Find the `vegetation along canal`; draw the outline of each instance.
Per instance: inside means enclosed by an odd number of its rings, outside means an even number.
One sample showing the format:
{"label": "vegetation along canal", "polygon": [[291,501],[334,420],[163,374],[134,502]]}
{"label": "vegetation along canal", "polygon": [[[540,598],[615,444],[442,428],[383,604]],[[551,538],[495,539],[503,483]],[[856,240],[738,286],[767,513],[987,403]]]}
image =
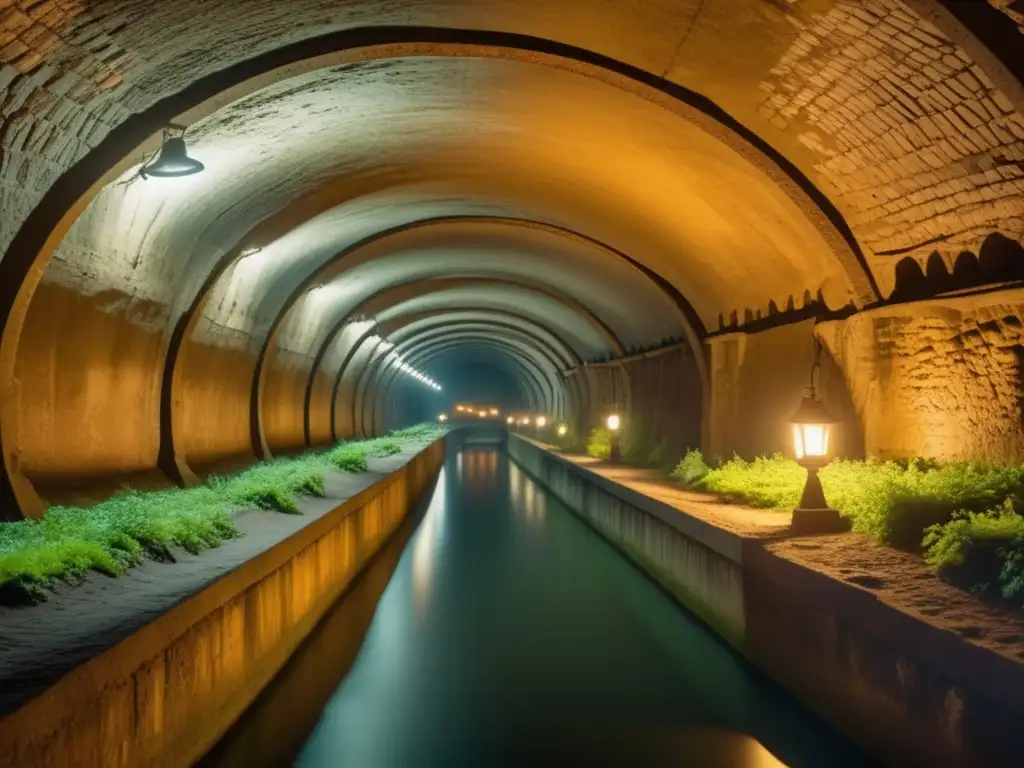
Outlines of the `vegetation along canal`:
{"label": "vegetation along canal", "polygon": [[623,556],[510,461],[500,445],[469,445],[449,453],[434,491],[413,533],[399,536],[246,715],[204,761],[208,765],[298,765],[306,768],[516,765],[557,759],[566,765],[863,766],[870,761],[798,703],[744,663]]}

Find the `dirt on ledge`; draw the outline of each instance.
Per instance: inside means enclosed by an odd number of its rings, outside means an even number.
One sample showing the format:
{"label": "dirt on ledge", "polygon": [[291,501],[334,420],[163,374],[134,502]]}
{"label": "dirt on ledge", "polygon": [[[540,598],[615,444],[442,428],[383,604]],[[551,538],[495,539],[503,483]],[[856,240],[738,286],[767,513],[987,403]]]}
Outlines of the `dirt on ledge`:
{"label": "dirt on ledge", "polygon": [[855,533],[795,537],[788,534],[790,513],[725,503],[713,495],[688,491],[669,481],[658,470],[610,465],[587,456],[559,454],[565,458],[609,479],[744,538],[770,539],[763,544],[766,551],[838,581],[850,584],[869,592],[882,602],[925,623],[1018,662],[1024,661],[1024,611],[990,603],[944,581],[926,564],[921,556],[877,544],[867,536]]}

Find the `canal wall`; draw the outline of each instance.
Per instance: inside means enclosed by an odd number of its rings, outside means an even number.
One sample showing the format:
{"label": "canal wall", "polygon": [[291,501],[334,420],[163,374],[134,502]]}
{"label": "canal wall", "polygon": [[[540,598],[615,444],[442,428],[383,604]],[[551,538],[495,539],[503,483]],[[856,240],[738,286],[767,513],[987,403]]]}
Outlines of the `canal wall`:
{"label": "canal wall", "polygon": [[0,766],[77,766],[185,766],[201,757],[256,697],[419,501],[441,466],[445,449],[444,439],[428,445],[409,462],[167,612],[115,646],[82,665],[0,722]]}
{"label": "canal wall", "polygon": [[974,766],[1018,765],[1024,750],[1024,680],[1018,663],[910,616],[854,585],[840,582],[766,550],[763,539],[746,538],[722,529],[608,479],[516,435],[508,437],[511,458],[635,562],[750,661],[870,753],[891,765]]}

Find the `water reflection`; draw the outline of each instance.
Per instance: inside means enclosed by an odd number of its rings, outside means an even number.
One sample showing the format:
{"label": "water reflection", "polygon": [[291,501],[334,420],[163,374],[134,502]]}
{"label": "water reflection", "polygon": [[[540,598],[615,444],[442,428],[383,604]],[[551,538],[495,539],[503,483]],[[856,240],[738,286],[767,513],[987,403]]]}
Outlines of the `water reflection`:
{"label": "water reflection", "polygon": [[536,529],[541,529],[547,513],[547,494],[521,469],[513,462],[509,467],[509,491],[512,510],[521,518],[525,520],[529,528]]}
{"label": "water reflection", "polygon": [[497,478],[499,453],[499,449],[495,447],[469,447],[460,451],[457,458],[457,465],[460,469],[460,478],[467,489],[476,490],[491,489],[494,485]]}
{"label": "water reflection", "polygon": [[447,481],[445,469],[441,468],[435,492],[432,498],[412,544],[412,587],[413,612],[418,624],[423,622],[429,609],[431,593],[431,584],[436,564],[437,553],[443,549],[444,530],[447,505]]}
{"label": "water reflection", "polygon": [[[297,764],[309,768],[398,768],[525,765],[535,764],[768,768],[779,765],[847,767],[868,764],[822,725],[743,664],[631,564],[494,447],[470,447],[450,456],[425,515],[382,597],[355,663],[322,711],[319,722],[302,747]],[[290,699],[276,702],[285,714],[265,717],[253,743],[269,742],[275,718],[284,723],[304,693],[292,689]],[[250,765],[284,765],[255,749],[249,749]]]}

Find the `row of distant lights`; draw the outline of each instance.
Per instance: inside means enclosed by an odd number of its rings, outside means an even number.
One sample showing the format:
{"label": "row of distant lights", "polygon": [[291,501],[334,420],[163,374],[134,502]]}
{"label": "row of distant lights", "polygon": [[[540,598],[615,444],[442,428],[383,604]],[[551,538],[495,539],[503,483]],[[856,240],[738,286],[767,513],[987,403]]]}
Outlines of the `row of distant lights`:
{"label": "row of distant lights", "polygon": [[[411,366],[398,356],[396,360],[399,370],[437,391],[442,391],[442,387],[430,377],[418,371]],[[394,344],[376,334],[369,337],[369,342],[377,344],[378,348],[386,352],[393,349]]]}

